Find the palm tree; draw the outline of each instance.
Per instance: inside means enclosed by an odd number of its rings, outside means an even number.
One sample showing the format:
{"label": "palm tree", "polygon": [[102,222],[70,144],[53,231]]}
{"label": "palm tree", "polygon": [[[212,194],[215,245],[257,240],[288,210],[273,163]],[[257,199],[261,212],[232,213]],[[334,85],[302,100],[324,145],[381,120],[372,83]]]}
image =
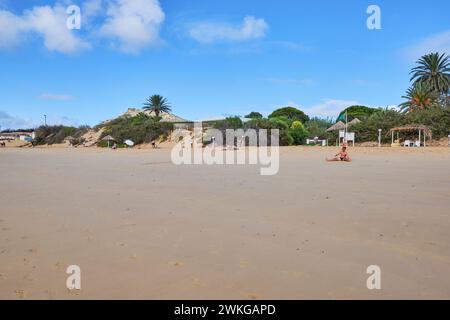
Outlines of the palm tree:
{"label": "palm tree", "polygon": [[147,99],[144,103],[144,110],[154,112],[157,118],[158,116],[159,118],[160,113],[165,112],[169,112],[171,111],[171,107],[169,103],[166,98],[165,98],[160,95],[153,95]]}
{"label": "palm tree", "polygon": [[450,56],[445,54],[440,54],[436,52],[421,57],[417,62],[418,65],[410,71],[412,75],[411,79],[415,84],[420,82],[428,84],[431,91],[435,94],[437,99],[442,95],[448,96],[450,88]]}
{"label": "palm tree", "polygon": [[418,82],[407,90],[406,95],[401,98],[408,100],[403,103],[399,105],[401,112],[412,112],[429,108],[433,106],[434,102],[432,95],[432,91],[427,83]]}

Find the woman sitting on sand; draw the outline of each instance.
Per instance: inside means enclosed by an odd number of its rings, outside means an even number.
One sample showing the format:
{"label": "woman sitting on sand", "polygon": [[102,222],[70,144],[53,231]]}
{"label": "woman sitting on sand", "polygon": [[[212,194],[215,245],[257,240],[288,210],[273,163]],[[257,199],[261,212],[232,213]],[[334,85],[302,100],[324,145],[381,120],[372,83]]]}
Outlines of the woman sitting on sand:
{"label": "woman sitting on sand", "polygon": [[347,145],[345,142],[342,146],[342,147],[341,151],[332,158],[327,158],[326,161],[330,162],[337,161],[341,161],[350,162],[351,160],[347,151]]}

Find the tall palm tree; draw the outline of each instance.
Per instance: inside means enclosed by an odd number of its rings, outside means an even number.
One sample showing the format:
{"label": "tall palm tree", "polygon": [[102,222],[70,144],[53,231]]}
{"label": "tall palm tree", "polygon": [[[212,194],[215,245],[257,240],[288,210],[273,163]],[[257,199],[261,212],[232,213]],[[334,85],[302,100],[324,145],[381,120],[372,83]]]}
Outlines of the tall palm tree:
{"label": "tall palm tree", "polygon": [[436,52],[423,56],[417,62],[417,66],[410,71],[412,75],[411,79],[415,84],[419,82],[428,84],[431,91],[436,94],[436,98],[439,98],[439,96],[444,95],[448,97],[448,93],[450,89],[450,56]]}
{"label": "tall palm tree", "polygon": [[432,95],[432,91],[427,83],[418,82],[407,90],[406,95],[401,98],[408,100],[403,103],[399,105],[401,112],[412,112],[429,108],[433,106],[434,102]]}
{"label": "tall palm tree", "polygon": [[166,98],[165,98],[160,95],[151,95],[143,104],[144,106],[144,110],[154,112],[157,117],[159,117],[160,113],[165,112],[169,112],[171,111],[171,107],[169,103]]}

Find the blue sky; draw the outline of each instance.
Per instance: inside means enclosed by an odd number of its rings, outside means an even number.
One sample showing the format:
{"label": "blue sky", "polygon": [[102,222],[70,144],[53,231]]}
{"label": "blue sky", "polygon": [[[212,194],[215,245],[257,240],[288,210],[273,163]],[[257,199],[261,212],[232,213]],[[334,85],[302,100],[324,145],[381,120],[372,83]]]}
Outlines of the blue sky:
{"label": "blue sky", "polygon": [[[314,1],[290,0],[191,0],[102,0],[70,1],[30,0],[26,1],[0,0],[0,124],[1,128],[35,126],[41,124],[45,113],[50,124],[92,125],[123,113],[129,107],[140,107],[145,98],[155,93],[165,95],[171,103],[175,114],[191,120],[210,118],[223,115],[243,115],[251,111],[259,111],[266,115],[277,107],[289,105],[296,106],[313,116],[336,116],[341,109],[355,103],[373,106],[397,105],[409,84],[409,70],[420,55],[437,50],[450,53],[450,4],[449,0],[413,1],[318,0]],[[66,8],[73,3],[81,8],[81,30],[69,30],[66,26]],[[381,30],[369,30],[366,25],[367,9],[373,3],[381,8]]]}

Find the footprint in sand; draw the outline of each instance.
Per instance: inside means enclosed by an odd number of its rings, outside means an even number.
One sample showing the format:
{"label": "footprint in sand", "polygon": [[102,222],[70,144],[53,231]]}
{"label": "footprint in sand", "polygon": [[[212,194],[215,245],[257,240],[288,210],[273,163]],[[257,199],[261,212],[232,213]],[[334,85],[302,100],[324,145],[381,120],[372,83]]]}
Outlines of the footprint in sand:
{"label": "footprint in sand", "polygon": [[36,253],[39,251],[36,249],[28,249],[28,252],[31,253]]}
{"label": "footprint in sand", "polygon": [[199,279],[194,277],[194,278],[191,279],[192,281],[193,286],[198,287],[205,287],[207,286],[206,283],[205,283]]}
{"label": "footprint in sand", "polygon": [[245,293],[244,296],[245,296],[249,299],[256,300],[263,300],[263,296],[259,294],[255,293]]}
{"label": "footprint in sand", "polygon": [[130,256],[130,259],[134,260],[138,260],[139,259],[138,255],[134,254]]}
{"label": "footprint in sand", "polygon": [[173,262],[169,262],[168,264],[175,267],[180,267],[184,265],[184,263],[179,261],[171,261]]}
{"label": "footprint in sand", "polygon": [[33,281],[36,279],[30,274],[28,274],[24,276],[23,279],[24,279],[28,281]]}
{"label": "footprint in sand", "polygon": [[25,290],[19,289],[18,289],[14,291],[15,295],[19,298],[21,299],[25,298],[26,294]]}
{"label": "footprint in sand", "polygon": [[239,267],[242,269],[247,268],[248,264],[248,261],[244,260],[241,260],[239,264]]}
{"label": "footprint in sand", "polygon": [[81,292],[81,290],[77,290],[75,289],[73,290],[67,289],[68,294],[71,295],[79,296]]}
{"label": "footprint in sand", "polygon": [[7,278],[4,274],[0,274],[0,280],[6,280]]}

